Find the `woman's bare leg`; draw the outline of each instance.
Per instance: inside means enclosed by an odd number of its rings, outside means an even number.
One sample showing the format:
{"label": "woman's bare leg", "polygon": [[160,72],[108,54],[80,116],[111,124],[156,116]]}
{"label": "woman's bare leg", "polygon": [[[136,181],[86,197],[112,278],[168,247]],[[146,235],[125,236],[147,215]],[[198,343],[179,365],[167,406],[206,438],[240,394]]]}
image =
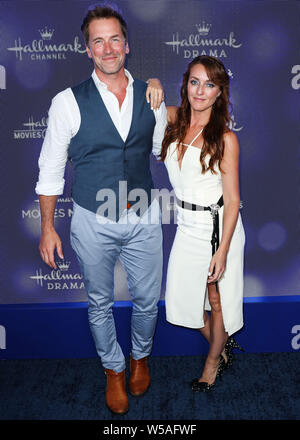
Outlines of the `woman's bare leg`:
{"label": "woman's bare leg", "polygon": [[[211,335],[210,336],[211,331],[211,319],[209,314],[205,311],[203,316],[204,320],[204,327],[200,328],[199,330],[202,335],[207,341],[210,345]],[[224,349],[223,349],[222,353],[221,353],[224,358],[225,362],[227,362],[227,356]],[[226,339],[227,341],[227,336]]]}
{"label": "woman's bare leg", "polygon": [[204,327],[200,328],[199,330],[203,337],[210,343],[210,317],[209,315],[205,310],[203,316],[204,323]]}
{"label": "woman's bare leg", "polygon": [[225,331],[224,327],[221,304],[220,299],[220,295],[217,291],[215,284],[209,284],[208,289],[209,300],[211,307],[211,313],[210,320],[206,324],[204,332],[201,332],[204,336],[208,334],[207,331],[208,324],[210,329],[209,338],[210,347],[202,375],[199,381],[206,382],[210,384],[214,382],[216,377],[218,366],[220,359],[220,355],[224,352],[224,348],[228,335]]}

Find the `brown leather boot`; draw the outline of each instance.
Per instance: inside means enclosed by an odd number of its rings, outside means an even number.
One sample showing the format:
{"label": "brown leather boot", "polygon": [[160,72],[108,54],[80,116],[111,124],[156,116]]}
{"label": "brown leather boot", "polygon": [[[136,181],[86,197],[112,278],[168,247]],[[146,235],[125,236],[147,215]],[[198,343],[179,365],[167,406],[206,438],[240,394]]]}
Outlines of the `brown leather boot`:
{"label": "brown leather boot", "polygon": [[137,360],[133,359],[130,355],[130,375],[129,386],[131,394],[135,396],[140,396],[144,394],[147,390],[150,384],[150,376],[149,369],[147,363],[147,357]]}
{"label": "brown leather boot", "polygon": [[107,378],[106,395],[106,403],[108,407],[113,413],[120,414],[125,414],[128,410],[129,403],[128,402],[128,398],[125,387],[125,369],[121,373],[117,373],[109,369],[105,369],[105,373]]}

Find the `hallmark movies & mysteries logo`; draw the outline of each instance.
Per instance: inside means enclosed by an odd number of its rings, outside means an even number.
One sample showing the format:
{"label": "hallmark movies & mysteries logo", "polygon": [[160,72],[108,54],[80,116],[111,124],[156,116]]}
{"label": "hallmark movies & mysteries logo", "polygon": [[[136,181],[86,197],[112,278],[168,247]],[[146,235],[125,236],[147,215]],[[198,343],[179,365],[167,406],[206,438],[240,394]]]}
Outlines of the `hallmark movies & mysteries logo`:
{"label": "hallmark movies & mysteries logo", "polygon": [[46,132],[46,131],[48,124],[48,118],[44,116],[41,120],[37,121],[34,120],[33,116],[30,116],[28,120],[29,121],[22,124],[25,128],[21,129],[18,129],[14,130],[13,135],[14,139],[44,139]]}
{"label": "hallmark movies & mysteries logo", "polygon": [[[63,218],[69,219],[72,217],[73,211],[73,199],[70,197],[59,197],[57,201],[58,206],[59,207],[55,208],[54,214],[54,218],[62,219]],[[33,207],[30,209],[22,209],[22,219],[36,220],[40,220],[40,215],[41,217],[39,205],[38,207]],[[38,204],[39,204],[39,199],[35,199],[34,202]],[[71,207],[68,206],[71,204]]]}

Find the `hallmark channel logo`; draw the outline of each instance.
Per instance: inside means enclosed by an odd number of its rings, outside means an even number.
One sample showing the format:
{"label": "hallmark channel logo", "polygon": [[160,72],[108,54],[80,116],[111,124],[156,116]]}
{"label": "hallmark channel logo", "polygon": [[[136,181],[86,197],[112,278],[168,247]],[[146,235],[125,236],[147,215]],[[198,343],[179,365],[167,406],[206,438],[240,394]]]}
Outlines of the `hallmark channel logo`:
{"label": "hallmark channel logo", "polygon": [[183,51],[183,57],[188,59],[190,58],[194,58],[200,55],[207,55],[219,58],[223,58],[227,57],[227,50],[231,48],[236,49],[240,48],[243,45],[237,41],[233,31],[230,32],[228,36],[222,37],[209,36],[212,26],[213,25],[207,23],[203,20],[200,25],[195,23],[196,33],[192,33],[187,36],[182,38],[178,31],[173,34],[171,41],[166,41],[165,44],[172,47],[173,52],[180,56]]}
{"label": "hallmark channel logo", "polygon": [[13,138],[16,139],[44,139],[46,132],[46,131],[48,124],[48,118],[44,117],[40,120],[35,121],[33,117],[34,116],[29,116],[28,121],[21,124],[26,128],[18,129],[14,130],[13,134]]}
{"label": "hallmark channel logo", "polygon": [[32,40],[29,44],[23,44],[21,37],[18,37],[14,42],[14,46],[6,49],[10,51],[15,52],[17,60],[22,61],[24,56],[28,56],[32,61],[63,60],[67,59],[67,55],[71,53],[77,53],[82,54],[87,51],[79,41],[79,36],[75,36],[73,41],[70,43],[61,42],[59,43],[51,41],[55,33],[55,29],[49,29],[47,27],[38,30],[40,38]]}
{"label": "hallmark channel logo", "polygon": [[61,260],[56,262],[57,270],[53,269],[50,273],[43,273],[43,270],[41,268],[37,270],[35,274],[30,276],[30,279],[34,280],[39,287],[45,288],[56,291],[59,290],[80,290],[84,289],[83,275],[79,273],[71,273],[69,272],[71,264],[69,261]]}
{"label": "hallmark channel logo", "polygon": [[48,29],[46,26],[43,30],[39,29],[39,32],[43,40],[49,40],[47,41],[51,40],[54,33],[54,29],[48,30]]}

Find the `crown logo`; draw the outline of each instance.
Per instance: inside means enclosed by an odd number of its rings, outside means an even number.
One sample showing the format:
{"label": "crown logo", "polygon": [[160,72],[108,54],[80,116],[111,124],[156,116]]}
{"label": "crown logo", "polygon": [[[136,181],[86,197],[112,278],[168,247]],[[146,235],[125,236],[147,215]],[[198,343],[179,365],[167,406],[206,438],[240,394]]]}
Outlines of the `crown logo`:
{"label": "crown logo", "polygon": [[48,29],[47,26],[43,29],[39,29],[40,34],[43,40],[51,40],[52,37],[54,32],[54,29]]}
{"label": "crown logo", "polygon": [[201,24],[197,24],[195,25],[200,35],[207,35],[209,32],[212,25],[207,23],[203,20]]}
{"label": "crown logo", "polygon": [[66,271],[68,270],[70,266],[70,262],[64,261],[65,262],[58,261],[60,262],[56,262],[56,263],[58,267],[61,271]]}

